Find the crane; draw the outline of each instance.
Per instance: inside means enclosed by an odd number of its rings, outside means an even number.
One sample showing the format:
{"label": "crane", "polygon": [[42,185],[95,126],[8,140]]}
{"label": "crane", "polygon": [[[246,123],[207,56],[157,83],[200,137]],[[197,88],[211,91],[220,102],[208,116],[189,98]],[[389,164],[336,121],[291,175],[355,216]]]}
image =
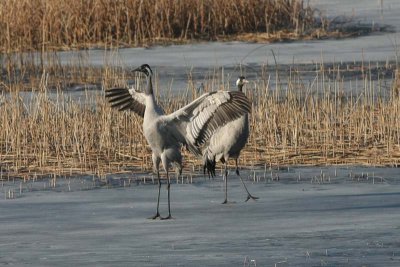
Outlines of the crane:
{"label": "crane", "polygon": [[[218,128],[212,136],[207,142],[203,149],[204,174],[207,170],[209,176],[215,177],[215,172],[216,162],[220,161],[224,166],[225,197],[223,204],[228,203],[227,190],[228,171],[227,164],[229,159],[232,158],[235,160],[236,168],[235,172],[239,177],[247,193],[247,197],[246,202],[250,199],[256,200],[259,197],[252,196],[249,192],[239,172],[238,161],[241,150],[243,149],[247,142],[249,134],[249,126],[248,113],[242,115],[238,118]],[[242,92],[243,87],[248,81],[244,76],[240,76],[236,82],[238,88],[238,92]]]}
{"label": "crane", "polygon": [[[143,133],[152,151],[152,161],[154,170],[157,174],[158,184],[158,193],[156,214],[149,219],[171,219],[170,188],[169,167],[173,165],[180,174],[182,170],[182,163],[181,146],[185,146],[190,151],[197,155],[201,155],[200,146],[206,142],[217,129],[230,121],[234,120],[251,111],[251,106],[246,96],[241,92],[236,91],[232,92],[224,91],[210,92],[204,94],[185,106],[169,114],[164,114],[163,110],[157,103],[154,95],[152,81],[153,72],[148,64],[144,64],[132,71],[136,72],[140,72],[146,75],[147,84],[144,92],[137,91],[133,88],[114,88],[106,90],[105,95],[109,100],[113,108],[117,108],[121,111],[126,110],[131,110],[143,118]],[[160,177],[160,164],[161,162],[166,173],[168,197],[168,217],[161,217],[159,210],[161,182]]]}

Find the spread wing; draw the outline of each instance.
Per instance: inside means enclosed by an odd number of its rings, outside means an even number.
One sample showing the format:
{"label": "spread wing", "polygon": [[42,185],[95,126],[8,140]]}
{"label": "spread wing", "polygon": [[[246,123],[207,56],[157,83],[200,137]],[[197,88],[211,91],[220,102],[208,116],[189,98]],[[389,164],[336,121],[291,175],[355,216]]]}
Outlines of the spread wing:
{"label": "spread wing", "polygon": [[166,116],[164,120],[175,127],[181,135],[179,139],[182,143],[186,144],[191,151],[198,154],[198,147],[206,142],[217,129],[229,122],[236,119],[245,114],[249,113],[251,110],[251,105],[247,98],[242,92],[236,91],[219,91],[204,94],[186,106]]}
{"label": "spread wing", "polygon": [[127,88],[112,88],[105,91],[105,96],[112,105],[110,105],[114,108],[118,108],[120,112],[121,111],[129,109],[133,111],[140,116],[144,117],[145,108],[146,106],[145,97],[144,93],[139,92],[132,88],[131,89]]}

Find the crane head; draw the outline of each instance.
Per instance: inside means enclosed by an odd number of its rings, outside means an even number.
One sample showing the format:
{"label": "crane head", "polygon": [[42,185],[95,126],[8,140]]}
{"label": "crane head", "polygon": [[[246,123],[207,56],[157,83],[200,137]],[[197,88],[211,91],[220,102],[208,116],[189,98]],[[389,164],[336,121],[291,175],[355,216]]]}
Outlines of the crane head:
{"label": "crane head", "polygon": [[242,87],[245,86],[243,85],[250,82],[243,76],[242,76],[238,77],[238,78],[236,82],[237,88],[238,86],[239,91],[242,91]]}
{"label": "crane head", "polygon": [[133,72],[141,72],[145,74],[147,76],[152,76],[153,73],[152,70],[148,64],[144,64],[139,67],[133,70]]}

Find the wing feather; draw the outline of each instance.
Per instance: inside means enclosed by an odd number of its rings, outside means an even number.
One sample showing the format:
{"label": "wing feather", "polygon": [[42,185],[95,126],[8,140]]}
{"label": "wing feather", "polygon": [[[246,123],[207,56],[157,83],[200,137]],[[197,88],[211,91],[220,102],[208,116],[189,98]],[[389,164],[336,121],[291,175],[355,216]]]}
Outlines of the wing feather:
{"label": "wing feather", "polygon": [[248,99],[242,92],[236,91],[219,91],[204,94],[189,104],[173,113],[166,116],[166,120],[167,120],[175,124],[180,131],[184,140],[180,141],[186,144],[191,151],[198,151],[198,147],[206,142],[218,128],[233,120],[234,120],[251,111],[251,105]]}
{"label": "wing feather", "polygon": [[[202,121],[198,123],[198,127],[199,126],[192,136],[195,141],[195,145],[197,146],[205,143],[218,128],[233,120],[234,120],[251,111],[251,106],[246,96],[241,92],[237,91],[231,92],[227,92],[225,91],[220,94],[214,96],[214,98],[218,98],[214,101],[211,100],[208,105],[207,102],[203,103],[198,112],[203,114],[206,118],[206,122]],[[194,122],[197,120],[196,116],[192,118]],[[190,127],[190,124],[187,126]]]}
{"label": "wing feather", "polygon": [[131,89],[125,88],[113,88],[105,90],[105,96],[111,104],[111,108],[117,108],[121,111],[130,109],[140,116],[144,118],[145,106],[145,98],[144,93],[139,92],[132,88]]}

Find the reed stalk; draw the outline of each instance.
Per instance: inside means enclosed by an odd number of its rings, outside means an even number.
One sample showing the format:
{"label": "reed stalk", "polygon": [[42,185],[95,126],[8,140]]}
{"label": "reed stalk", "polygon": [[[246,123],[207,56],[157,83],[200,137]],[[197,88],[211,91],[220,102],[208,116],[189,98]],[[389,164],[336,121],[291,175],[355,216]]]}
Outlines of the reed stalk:
{"label": "reed stalk", "polygon": [[[18,66],[11,67],[13,75],[11,80],[3,81],[1,86],[4,91],[0,103],[0,159],[1,177],[37,177],[43,175],[62,175],[85,174],[103,176],[108,173],[151,171],[151,154],[142,133],[142,119],[130,112],[119,112],[112,109],[105,99],[102,89],[117,86],[126,86],[128,80],[133,81],[136,87],[141,88],[143,81],[122,71],[121,67],[106,66],[100,69],[78,64],[71,66],[52,65],[45,69],[35,68],[33,64]],[[325,69],[321,68],[310,83],[304,82],[299,74],[291,73],[278,79],[277,85],[272,85],[267,72],[260,70],[263,76],[247,85],[246,92],[253,106],[250,118],[251,133],[248,144],[242,152],[242,162],[247,166],[319,165],[351,164],[385,166],[398,166],[400,162],[400,98],[398,92],[398,78],[394,80],[392,88],[388,91],[381,87],[380,81],[374,81],[368,73],[360,82],[363,90],[355,92],[342,79],[330,79]],[[197,97],[195,81],[189,81],[184,93],[177,96],[170,93],[156,96],[167,112],[173,111]],[[231,82],[226,76],[223,80],[218,72],[203,83],[205,90],[227,89]],[[101,85],[100,90],[84,91],[79,94],[65,91],[65,86],[72,83],[92,83]],[[185,165],[190,169],[199,169],[202,161],[185,152]],[[156,78],[155,83],[157,93],[167,89]]]}

